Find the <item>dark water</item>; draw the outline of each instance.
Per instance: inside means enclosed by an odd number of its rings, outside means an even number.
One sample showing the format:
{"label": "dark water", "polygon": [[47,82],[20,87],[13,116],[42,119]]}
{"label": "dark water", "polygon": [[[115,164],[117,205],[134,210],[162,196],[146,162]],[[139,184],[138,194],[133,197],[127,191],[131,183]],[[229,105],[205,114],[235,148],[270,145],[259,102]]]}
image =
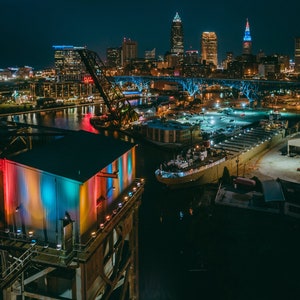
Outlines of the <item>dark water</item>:
{"label": "dark water", "polygon": [[[220,300],[281,299],[300,299],[300,290],[299,279],[300,261],[299,257],[300,249],[300,226],[299,221],[284,218],[280,216],[245,210],[223,207],[208,207],[203,204],[210,201],[204,197],[204,191],[202,187],[198,187],[176,190],[168,190],[155,180],[154,172],[162,160],[166,160],[172,156],[171,152],[149,145],[140,144],[137,148],[137,176],[146,178],[145,191],[140,209],[139,232],[139,264],[140,300],[155,300],[216,299]],[[19,121],[45,126],[76,130],[80,129],[93,132],[97,132],[89,123],[89,119],[98,108],[92,107],[70,109],[56,112],[19,116]],[[99,134],[109,134],[107,131]]]}

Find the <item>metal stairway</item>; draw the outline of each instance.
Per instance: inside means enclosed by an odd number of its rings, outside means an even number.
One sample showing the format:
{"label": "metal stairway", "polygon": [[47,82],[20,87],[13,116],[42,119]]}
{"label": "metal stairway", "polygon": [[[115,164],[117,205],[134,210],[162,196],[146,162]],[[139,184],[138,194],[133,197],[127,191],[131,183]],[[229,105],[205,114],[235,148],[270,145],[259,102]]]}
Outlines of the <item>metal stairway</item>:
{"label": "metal stairway", "polygon": [[15,261],[11,264],[7,266],[6,265],[6,264],[3,265],[3,269],[1,273],[0,286],[0,290],[1,290],[10,285],[19,277],[26,268],[30,262],[32,257],[35,255],[35,246],[33,245],[25,251],[20,257],[12,257]]}

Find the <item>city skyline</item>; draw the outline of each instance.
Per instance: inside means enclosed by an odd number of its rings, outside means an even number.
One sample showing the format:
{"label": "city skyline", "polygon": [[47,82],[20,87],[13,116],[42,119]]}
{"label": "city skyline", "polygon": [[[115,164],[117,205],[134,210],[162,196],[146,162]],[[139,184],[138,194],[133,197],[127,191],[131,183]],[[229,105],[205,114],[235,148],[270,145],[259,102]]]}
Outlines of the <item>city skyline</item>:
{"label": "city skyline", "polygon": [[236,0],[230,0],[225,7],[220,0],[215,0],[213,7],[190,1],[167,1],[162,3],[156,0],[147,6],[142,2],[134,0],[127,5],[120,1],[101,3],[94,0],[72,0],[60,1],[56,0],[39,2],[35,0],[3,0],[0,22],[2,45],[0,49],[0,68],[29,65],[37,69],[50,67],[54,66],[54,53],[51,45],[58,44],[69,44],[77,46],[86,46],[90,49],[96,51],[103,60],[106,56],[106,48],[111,47],[120,47],[124,36],[138,43],[138,57],[144,57],[144,52],[156,48],[156,55],[163,55],[170,50],[170,36],[172,21],[177,11],[182,21],[184,36],[184,49],[200,50],[200,43],[202,32],[207,31],[216,32],[218,39],[218,51],[219,63],[225,58],[226,52],[232,51],[236,57],[242,53],[242,45],[246,21],[249,20],[253,46],[253,55],[262,49],[268,56],[275,53],[288,55],[294,58],[294,38],[300,35],[300,27],[297,23],[297,12],[300,7],[300,3],[291,0],[287,0],[284,5],[286,13],[279,9],[279,0],[273,1],[269,0],[262,2],[257,0],[241,3]]}

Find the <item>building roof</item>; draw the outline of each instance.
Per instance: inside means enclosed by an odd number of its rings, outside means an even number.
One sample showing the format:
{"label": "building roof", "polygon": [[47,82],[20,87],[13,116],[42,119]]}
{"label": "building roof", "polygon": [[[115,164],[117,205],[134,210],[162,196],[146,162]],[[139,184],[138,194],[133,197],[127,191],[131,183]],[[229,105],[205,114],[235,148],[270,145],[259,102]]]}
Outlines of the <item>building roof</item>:
{"label": "building roof", "polygon": [[60,176],[68,178],[77,181],[82,182],[86,181],[132,148],[134,147],[134,144],[110,137],[92,133],[80,130],[81,131],[72,131],[65,136],[45,145],[38,147],[38,146],[29,151],[10,158],[9,160],[34,168]]}
{"label": "building roof", "polygon": [[289,181],[281,179],[278,179],[278,180],[281,184],[283,191],[283,192],[285,196],[286,202],[293,203],[299,205],[300,205],[300,201],[299,197],[300,191],[300,183],[294,182]]}
{"label": "building roof", "polygon": [[149,128],[158,128],[162,130],[173,130],[180,131],[189,129],[189,130],[191,129],[191,125],[186,125],[176,121],[172,120],[167,120],[163,121],[159,119],[153,119],[155,120],[151,120],[145,125]]}
{"label": "building roof", "polygon": [[272,179],[270,180],[262,181],[262,186],[264,194],[265,200],[265,202],[278,202],[285,201],[285,198],[282,190],[281,185],[278,181]]}

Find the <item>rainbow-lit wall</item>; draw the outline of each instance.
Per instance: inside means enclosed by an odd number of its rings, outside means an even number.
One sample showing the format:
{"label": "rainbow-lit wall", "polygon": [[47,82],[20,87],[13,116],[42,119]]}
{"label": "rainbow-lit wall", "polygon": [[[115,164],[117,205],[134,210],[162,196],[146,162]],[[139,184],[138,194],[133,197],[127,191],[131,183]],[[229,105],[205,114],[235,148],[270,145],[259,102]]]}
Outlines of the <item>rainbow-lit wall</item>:
{"label": "rainbow-lit wall", "polygon": [[[81,186],[80,195],[80,232],[82,237],[94,230],[98,229],[100,224],[104,222],[104,217],[120,194],[133,182],[136,177],[135,170],[135,148],[132,149],[113,162]],[[112,174],[118,170],[118,174],[116,178],[103,176],[102,174]],[[84,243],[84,240],[80,241]]]}
{"label": "rainbow-lit wall", "polygon": [[[20,233],[27,236],[31,230],[34,238],[38,241],[43,241],[49,244],[61,244],[62,221],[65,217],[67,213],[74,222],[75,238],[75,242],[85,242],[83,237],[91,231],[97,229],[101,220],[98,214],[105,215],[105,210],[109,209],[110,205],[126,187],[132,183],[135,178],[135,146],[98,173],[85,182],[80,182],[38,170],[25,165],[20,164],[8,159],[2,159],[2,163],[0,163],[3,179],[0,183],[3,191],[4,222],[3,226],[8,229],[13,233]],[[103,177],[102,173],[109,174],[117,171],[117,178]],[[99,212],[99,199],[105,199],[105,205],[101,204]]]}

